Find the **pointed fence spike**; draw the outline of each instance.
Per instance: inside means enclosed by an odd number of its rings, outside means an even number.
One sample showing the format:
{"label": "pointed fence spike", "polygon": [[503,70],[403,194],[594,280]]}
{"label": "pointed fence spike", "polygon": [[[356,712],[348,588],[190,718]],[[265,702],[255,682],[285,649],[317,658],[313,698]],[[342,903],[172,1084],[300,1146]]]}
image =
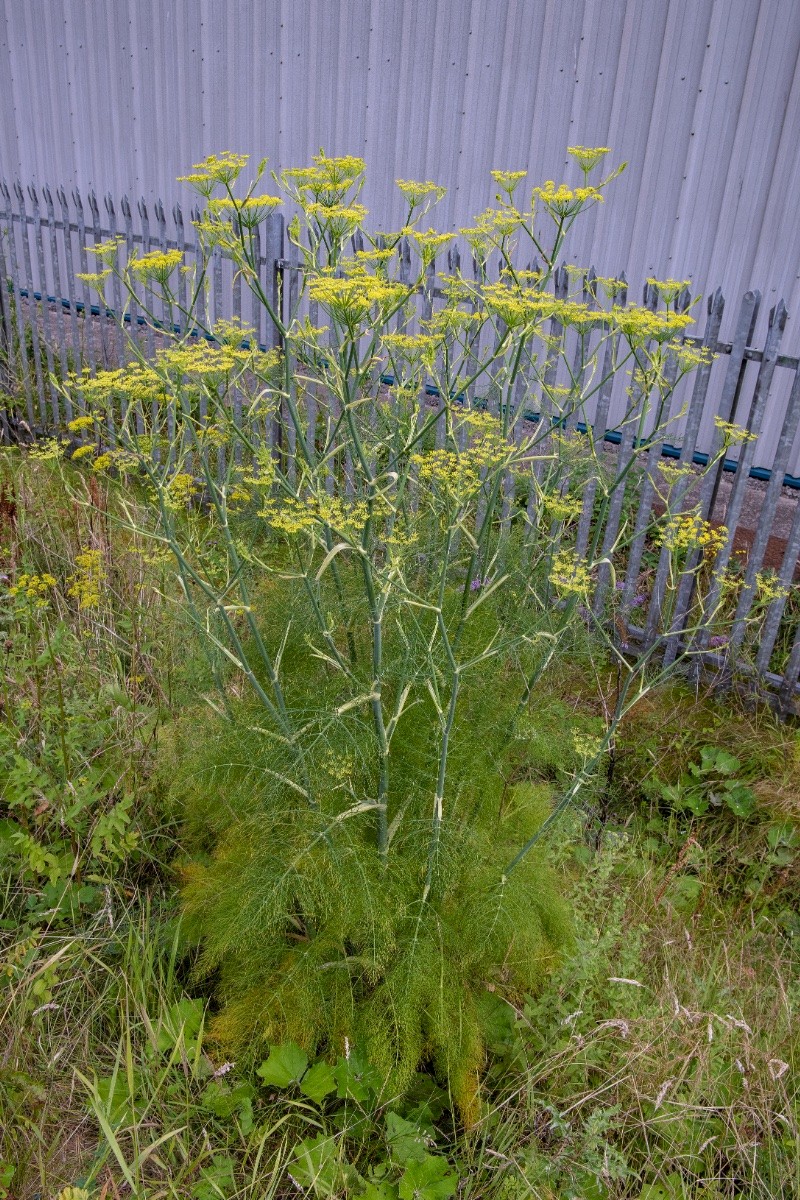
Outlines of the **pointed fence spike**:
{"label": "pointed fence spike", "polygon": [[131,217],[131,209],[129,200],[126,194],[123,194],[121,198],[120,204],[123,217],[127,219]]}
{"label": "pointed fence spike", "polygon": [[147,205],[145,200],[142,196],[137,202],[137,205],[140,216],[144,220],[148,220],[148,214]]}

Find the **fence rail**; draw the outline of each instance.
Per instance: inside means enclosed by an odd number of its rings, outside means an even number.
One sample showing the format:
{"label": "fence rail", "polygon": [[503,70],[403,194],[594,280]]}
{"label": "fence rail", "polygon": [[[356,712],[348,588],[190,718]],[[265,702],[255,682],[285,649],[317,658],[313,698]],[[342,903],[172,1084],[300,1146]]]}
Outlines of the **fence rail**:
{"label": "fence rail", "polygon": [[[734,666],[765,690],[782,710],[797,712],[800,689],[800,605],[794,581],[800,554],[800,501],[785,489],[800,489],[800,478],[793,474],[800,424],[800,358],[780,352],[788,314],[782,300],[772,308],[764,346],[751,345],[761,302],[759,292],[750,291],[741,299],[730,341],[719,340],[725,302],[719,290],[708,299],[703,333],[686,340],[713,350],[717,358],[676,391],[672,403],[674,433],[652,444],[636,483],[636,511],[621,587],[628,640],[651,643],[662,620],[669,562],[666,548],[645,574],[646,531],[658,499],[659,463],[666,456],[685,466],[705,464],[719,454],[723,440],[713,418],[744,425],[753,437],[706,475],[697,494],[688,476],[677,483],[670,509],[689,507],[731,531],[716,566],[725,568],[742,538],[744,509],[753,507],[753,478],[765,485],[755,526],[748,529],[744,581],[727,645],[714,647],[710,630],[696,635],[693,647],[711,667],[727,674]],[[93,303],[88,285],[77,276],[90,270],[90,247],[109,238],[121,237],[123,258],[154,249],[181,249],[189,266],[201,259],[193,211],[174,204],[169,225],[163,204],[103,201],[104,217],[93,192],[84,203],[79,194],[0,183],[0,277],[8,286],[1,290],[0,333],[11,412],[0,412],[0,437],[12,438],[13,411],[32,435],[64,429],[74,414],[54,383],[72,370],[118,366],[133,356],[117,316],[123,315],[144,354],[150,356],[169,331],[187,331],[187,322],[142,286],[124,308],[118,280],[112,280],[105,304]],[[543,391],[526,387],[521,375],[513,402],[521,420],[566,425],[568,433],[592,432],[596,442],[604,440],[622,468],[635,452],[631,422],[622,420],[626,402],[621,381],[599,389],[578,420],[555,412]],[[278,335],[259,301],[244,288],[231,263],[217,248],[213,254],[205,299],[209,322],[232,317],[244,320],[264,349],[278,344]],[[293,247],[286,258],[283,216],[271,213],[257,231],[256,255],[261,285],[275,307],[289,313],[300,294],[300,267]],[[768,561],[775,572],[778,594],[766,610],[759,645],[749,645],[747,620],[756,602],[758,577]],[[677,654],[688,618],[696,561],[690,561],[679,584],[666,657]],[[552,283],[558,295],[577,288],[602,322],[592,272],[559,268]],[[579,553],[588,545],[596,481],[586,486],[575,538]],[[603,552],[612,550],[622,529],[624,492],[620,489],[608,513]],[[418,295],[419,316],[429,318],[441,294],[433,264]],[[602,613],[610,586],[609,571],[599,569],[592,605],[596,614]],[[406,240],[399,246],[399,277],[412,279],[411,248]],[[563,339],[566,361],[578,336],[553,322],[549,334]],[[325,406],[314,399],[306,413],[311,439]],[[284,425],[268,433],[292,452],[294,431]],[[450,273],[461,268],[460,247],[455,243],[446,262]],[[547,358],[550,384],[558,384],[558,362]],[[634,607],[646,574],[647,608]],[[186,281],[178,284],[179,309],[187,309]],[[433,408],[443,403],[432,386],[424,402]],[[646,284],[643,302],[655,306],[657,295]],[[464,267],[478,271],[465,250]],[[723,483],[725,474],[733,476],[729,491]],[[108,436],[113,437],[114,415],[110,415]]]}

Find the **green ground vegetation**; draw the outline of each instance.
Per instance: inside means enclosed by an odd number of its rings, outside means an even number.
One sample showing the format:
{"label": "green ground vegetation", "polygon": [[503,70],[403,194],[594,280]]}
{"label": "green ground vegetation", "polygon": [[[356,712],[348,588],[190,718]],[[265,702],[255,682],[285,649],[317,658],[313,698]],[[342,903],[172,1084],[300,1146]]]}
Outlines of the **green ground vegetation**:
{"label": "green ground vegetation", "polygon": [[[528,858],[511,902],[493,910],[489,876],[568,787],[614,706],[617,669],[578,621],[546,678],[534,688],[513,741],[496,750],[521,664],[508,656],[467,688],[452,747],[452,792],[464,806],[463,830],[447,830],[435,932],[415,921],[409,882],[425,876],[426,856],[415,845],[414,782],[435,722],[433,704],[410,710],[398,753],[396,783],[410,814],[402,833],[407,873],[376,875],[346,814],[365,776],[369,731],[345,712],[337,740],[321,738],[310,768],[327,813],[315,849],[277,904],[274,873],[310,840],[274,753],[265,752],[264,717],[228,660],[188,621],[171,561],[122,518],[120,494],[94,474],[11,449],[0,462],[0,888],[0,1188],[15,1200],[43,1197],[352,1197],[657,1198],[790,1197],[800,1191],[797,1089],[800,743],[792,724],[676,680],[646,694],[620,724],[613,745],[577,802]],[[328,711],[330,678],[297,637],[282,650],[293,671],[292,709]],[[286,600],[279,579],[255,597],[268,641]],[[486,603],[478,638],[509,613]],[[409,995],[414,955],[428,958]],[[282,921],[278,942],[265,934]]]}

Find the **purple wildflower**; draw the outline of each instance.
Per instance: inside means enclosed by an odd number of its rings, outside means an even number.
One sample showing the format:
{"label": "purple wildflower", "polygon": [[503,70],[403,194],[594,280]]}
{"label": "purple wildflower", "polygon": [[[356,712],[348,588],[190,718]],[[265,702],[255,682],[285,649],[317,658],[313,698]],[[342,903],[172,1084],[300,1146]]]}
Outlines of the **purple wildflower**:
{"label": "purple wildflower", "polygon": [[709,646],[713,648],[720,648],[726,646],[728,643],[728,637],[725,635],[714,635],[709,640]]}
{"label": "purple wildflower", "polygon": [[634,608],[641,607],[645,603],[647,598],[644,593],[639,593],[634,596],[631,602],[631,607]]}

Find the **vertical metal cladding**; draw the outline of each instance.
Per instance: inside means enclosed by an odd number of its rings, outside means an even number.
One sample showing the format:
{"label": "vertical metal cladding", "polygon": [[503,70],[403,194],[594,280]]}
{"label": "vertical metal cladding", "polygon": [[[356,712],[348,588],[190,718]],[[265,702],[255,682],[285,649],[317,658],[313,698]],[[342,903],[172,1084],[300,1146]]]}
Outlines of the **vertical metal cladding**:
{"label": "vertical metal cladding", "polygon": [[[384,229],[403,220],[394,178],[431,177],[449,187],[436,224],[457,229],[492,200],[491,168],[528,168],[533,181],[574,177],[564,150],[569,143],[606,144],[631,164],[607,201],[576,228],[571,257],[606,274],[624,269],[636,295],[647,275],[691,278],[693,294],[708,294],[718,286],[730,298],[757,287],[764,296],[755,340],[763,342],[769,308],[785,296],[791,317],[800,310],[800,231],[795,200],[800,188],[800,10],[796,0],[496,0],[150,0],[25,0],[0,0],[0,176],[107,195],[192,204],[174,179],[188,164],[214,150],[235,149],[269,157],[273,168],[303,163],[317,150],[364,155],[370,175],[364,198]],[[800,344],[790,319],[785,349],[797,354]],[[777,446],[783,421],[779,416],[764,433]],[[723,317],[722,339],[733,337],[734,312]],[[785,372],[776,383],[784,408],[790,386]],[[800,474],[800,446],[793,448],[789,470]]]}

